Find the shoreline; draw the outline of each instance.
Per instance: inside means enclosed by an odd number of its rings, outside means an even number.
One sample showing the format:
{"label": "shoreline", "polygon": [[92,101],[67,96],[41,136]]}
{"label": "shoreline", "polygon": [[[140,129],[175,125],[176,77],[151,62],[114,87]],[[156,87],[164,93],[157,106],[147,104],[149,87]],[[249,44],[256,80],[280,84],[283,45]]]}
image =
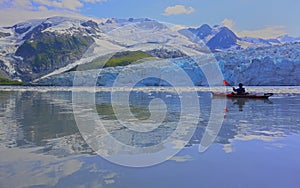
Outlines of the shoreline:
{"label": "shoreline", "polygon": [[[232,88],[228,86],[216,86],[210,87],[206,86],[184,87],[161,87],[157,86],[133,87],[135,88],[127,87],[106,87],[102,86],[98,87],[89,87],[81,86],[83,87],[75,86],[77,87],[71,86],[27,86],[22,85],[17,86],[15,85],[11,86],[5,85],[0,85],[0,91],[34,91],[38,92],[57,91],[88,92],[115,92],[113,91],[120,92],[160,92],[209,92],[213,91],[226,92],[231,92]],[[244,86],[248,91],[252,93],[262,93],[266,92],[282,94],[300,94],[300,86]]]}

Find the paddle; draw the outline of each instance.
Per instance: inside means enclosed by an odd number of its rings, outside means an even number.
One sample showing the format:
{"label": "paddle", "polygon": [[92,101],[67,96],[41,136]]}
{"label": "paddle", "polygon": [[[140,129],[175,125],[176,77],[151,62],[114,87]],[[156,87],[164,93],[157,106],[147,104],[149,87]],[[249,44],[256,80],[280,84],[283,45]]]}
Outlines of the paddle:
{"label": "paddle", "polygon": [[223,82],[225,86],[232,86],[230,87],[235,88],[233,86],[228,83],[230,82],[227,82],[224,78]]}
{"label": "paddle", "polygon": [[[234,86],[230,85],[229,82],[228,82],[224,79],[223,81],[224,85],[229,86],[231,86],[233,88],[234,92],[235,90]],[[247,94],[249,93],[244,93]]]}
{"label": "paddle", "polygon": [[225,80],[223,80],[224,85],[228,86],[232,86]]}
{"label": "paddle", "polygon": [[223,80],[224,85],[227,86],[232,86],[225,80]]}
{"label": "paddle", "polygon": [[[223,82],[225,86],[230,86],[234,88],[235,87],[231,86],[224,78]],[[274,94],[272,93],[264,93],[264,96],[271,96]],[[250,94],[248,92],[245,94]]]}

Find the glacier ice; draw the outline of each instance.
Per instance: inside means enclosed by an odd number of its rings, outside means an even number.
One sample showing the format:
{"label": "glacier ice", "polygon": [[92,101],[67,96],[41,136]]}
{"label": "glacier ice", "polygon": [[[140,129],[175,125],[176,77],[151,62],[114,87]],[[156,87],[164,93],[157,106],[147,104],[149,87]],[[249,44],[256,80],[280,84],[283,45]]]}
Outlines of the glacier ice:
{"label": "glacier ice", "polygon": [[[300,43],[295,43],[279,46],[268,47],[260,48],[218,53],[214,54],[209,63],[213,64],[217,64],[224,77],[231,85],[235,85],[242,81],[244,85],[269,86],[300,85]],[[132,77],[136,76],[135,73],[141,70],[146,71],[156,70],[150,67],[157,67],[166,72],[174,71],[174,66],[163,66],[160,61],[151,61],[138,64],[130,65],[125,68],[123,67],[107,68],[99,70],[76,72],[77,79],[81,79],[82,86],[91,86],[95,85],[100,86],[113,86],[115,80],[122,71],[127,71],[127,75]],[[193,82],[195,86],[208,86],[207,77],[203,72],[202,69],[201,61],[206,61],[208,55],[202,55],[196,58],[194,57],[188,57],[169,59],[171,62],[179,68],[184,70]],[[38,84],[45,85],[72,86],[75,72],[70,72],[52,76],[39,81]],[[136,83],[136,86],[170,86],[169,83],[158,78],[149,77]],[[99,75],[97,81],[91,76],[96,74]],[[175,78],[179,75],[174,74],[174,79],[178,79],[180,83],[180,78]],[[95,81],[92,83],[86,81],[89,80]],[[216,74],[212,70],[210,74]],[[222,78],[218,78],[222,84]],[[128,83],[129,86],[134,83]]]}

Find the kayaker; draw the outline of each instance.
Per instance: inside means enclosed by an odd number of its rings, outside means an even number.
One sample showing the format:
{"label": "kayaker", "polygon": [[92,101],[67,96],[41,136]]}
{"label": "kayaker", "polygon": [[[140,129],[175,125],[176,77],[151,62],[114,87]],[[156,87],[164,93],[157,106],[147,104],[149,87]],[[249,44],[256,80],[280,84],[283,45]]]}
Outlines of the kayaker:
{"label": "kayaker", "polygon": [[237,95],[243,95],[247,94],[245,90],[245,88],[244,88],[242,83],[239,83],[238,87],[239,85],[239,88],[235,89],[237,88],[233,87],[233,91],[236,92]]}

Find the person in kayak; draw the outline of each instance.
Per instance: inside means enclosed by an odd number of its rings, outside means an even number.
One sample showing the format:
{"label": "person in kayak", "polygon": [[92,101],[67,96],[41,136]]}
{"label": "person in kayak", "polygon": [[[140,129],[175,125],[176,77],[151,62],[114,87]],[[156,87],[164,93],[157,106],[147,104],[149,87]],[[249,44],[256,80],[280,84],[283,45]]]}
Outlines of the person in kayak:
{"label": "person in kayak", "polygon": [[237,89],[234,87],[233,86],[233,91],[236,92],[237,95],[245,95],[249,93],[246,93],[245,88],[244,88],[242,83],[239,83],[239,87]]}

